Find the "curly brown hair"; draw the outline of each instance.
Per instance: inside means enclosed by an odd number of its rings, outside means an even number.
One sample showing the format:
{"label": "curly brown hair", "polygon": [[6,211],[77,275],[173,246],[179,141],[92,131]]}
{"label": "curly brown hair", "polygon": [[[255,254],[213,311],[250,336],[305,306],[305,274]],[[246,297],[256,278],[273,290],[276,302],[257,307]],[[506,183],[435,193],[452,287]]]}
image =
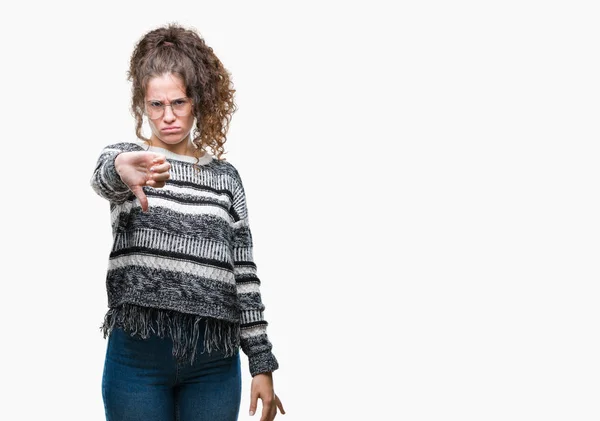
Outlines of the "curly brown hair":
{"label": "curly brown hair", "polygon": [[196,123],[193,133],[192,141],[196,147],[197,158],[209,148],[219,160],[225,152],[224,145],[231,118],[237,107],[234,101],[235,90],[228,71],[195,29],[187,29],[176,23],[169,23],[168,25],[149,31],[138,40],[130,59],[130,66],[126,76],[132,83],[131,110],[136,120],[136,136],[150,144],[150,139],[145,138],[141,133],[147,84],[151,78],[170,73],[181,77],[186,88],[186,95],[193,101],[193,112],[196,118]]}

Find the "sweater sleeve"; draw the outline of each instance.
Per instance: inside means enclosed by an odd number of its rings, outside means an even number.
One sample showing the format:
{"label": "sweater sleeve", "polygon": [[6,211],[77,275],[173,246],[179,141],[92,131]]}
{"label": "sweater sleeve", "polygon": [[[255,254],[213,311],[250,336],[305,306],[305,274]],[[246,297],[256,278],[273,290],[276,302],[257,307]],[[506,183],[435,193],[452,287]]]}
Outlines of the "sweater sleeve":
{"label": "sweater sleeve", "polygon": [[263,312],[265,307],[262,301],[259,287],[261,282],[257,275],[257,268],[253,258],[253,249],[252,236],[248,220],[245,192],[240,178],[236,170],[237,180],[233,195],[234,224],[233,231],[233,246],[234,272],[238,296],[241,307],[241,322],[240,339],[242,350],[248,356],[250,372],[253,377],[260,373],[272,372],[279,367],[277,360],[271,351],[272,345],[267,336],[266,328],[268,324],[264,318]]}
{"label": "sweater sleeve", "polygon": [[112,145],[106,146],[101,152],[94,171],[90,181],[92,189],[100,196],[114,203],[123,203],[133,194],[125,183],[121,179],[115,168],[115,159],[117,155],[123,152],[143,150],[140,146],[129,143],[118,143]]}

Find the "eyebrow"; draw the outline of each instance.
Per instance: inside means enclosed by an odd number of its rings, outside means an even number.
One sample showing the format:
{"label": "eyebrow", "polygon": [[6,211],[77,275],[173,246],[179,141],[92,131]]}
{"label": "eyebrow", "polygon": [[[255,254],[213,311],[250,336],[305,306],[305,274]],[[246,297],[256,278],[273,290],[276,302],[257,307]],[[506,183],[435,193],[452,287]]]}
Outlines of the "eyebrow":
{"label": "eyebrow", "polygon": [[[189,98],[185,97],[179,97],[181,98],[176,98],[171,100],[170,102],[181,100],[186,100]],[[160,102],[162,103],[164,101],[157,99],[149,99],[145,101],[152,102]]]}

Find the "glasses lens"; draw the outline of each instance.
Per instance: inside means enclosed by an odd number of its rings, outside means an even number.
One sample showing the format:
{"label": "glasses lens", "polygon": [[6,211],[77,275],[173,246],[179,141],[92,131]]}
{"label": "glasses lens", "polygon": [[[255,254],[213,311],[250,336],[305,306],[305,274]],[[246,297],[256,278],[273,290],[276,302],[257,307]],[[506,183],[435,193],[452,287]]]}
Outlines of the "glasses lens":
{"label": "glasses lens", "polygon": [[146,105],[146,112],[147,116],[151,119],[156,119],[161,117],[164,113],[164,108],[162,104],[158,102],[147,102]]}
{"label": "glasses lens", "polygon": [[157,119],[163,117],[165,108],[170,106],[174,115],[182,117],[191,114],[192,102],[188,99],[178,99],[169,104],[164,105],[160,102],[156,101],[150,101],[146,103],[146,112],[147,116],[151,119]]}
{"label": "glasses lens", "polygon": [[186,99],[180,99],[172,102],[171,105],[174,114],[178,116],[188,116],[191,111],[191,101],[190,101]]}

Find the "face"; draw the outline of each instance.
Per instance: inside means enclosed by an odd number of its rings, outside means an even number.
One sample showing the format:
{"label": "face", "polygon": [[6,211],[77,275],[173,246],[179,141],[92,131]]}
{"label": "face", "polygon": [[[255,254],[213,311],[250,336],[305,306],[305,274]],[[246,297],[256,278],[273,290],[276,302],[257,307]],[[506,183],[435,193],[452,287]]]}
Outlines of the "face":
{"label": "face", "polygon": [[[191,99],[187,98],[184,85],[181,78],[172,74],[165,74],[150,79],[147,86],[145,99],[147,108],[155,108],[159,113],[161,109],[160,104],[164,105],[164,114],[157,118],[147,114],[149,123],[152,133],[151,137],[152,145],[160,147],[179,154],[186,155],[188,151],[189,143],[189,135],[193,126],[195,117],[191,108]],[[177,115],[176,113],[181,114],[181,110],[186,109],[185,104],[187,100],[189,112],[186,116]]]}

